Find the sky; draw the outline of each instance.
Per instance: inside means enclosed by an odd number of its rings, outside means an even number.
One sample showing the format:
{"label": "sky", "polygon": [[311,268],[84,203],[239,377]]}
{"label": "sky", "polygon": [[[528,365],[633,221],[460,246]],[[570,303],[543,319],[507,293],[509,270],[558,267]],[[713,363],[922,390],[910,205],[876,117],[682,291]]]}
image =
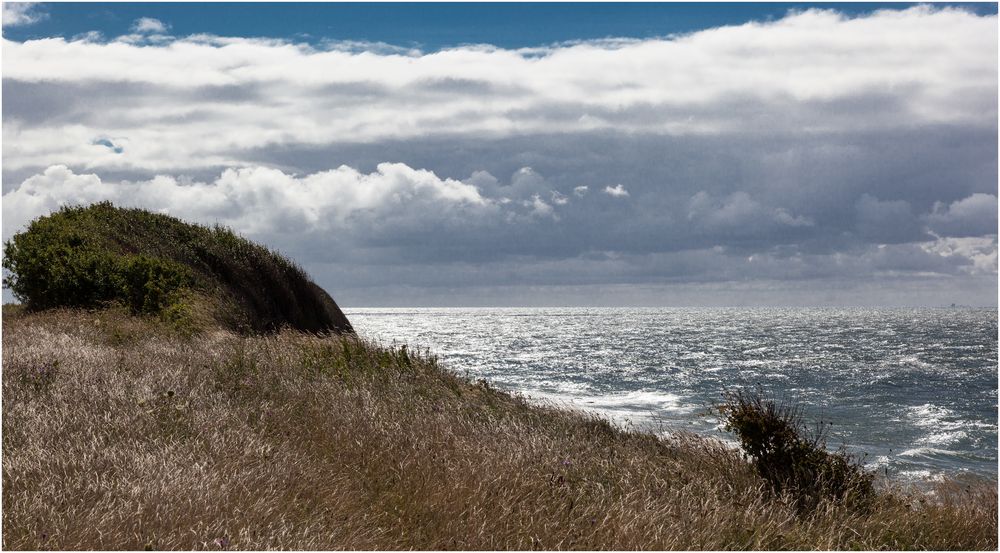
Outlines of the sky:
{"label": "sky", "polygon": [[385,4],[5,3],[3,9],[3,238],[62,205],[109,200],[207,224],[222,223],[295,259],[343,306],[886,306],[997,305],[997,17],[995,4]]}

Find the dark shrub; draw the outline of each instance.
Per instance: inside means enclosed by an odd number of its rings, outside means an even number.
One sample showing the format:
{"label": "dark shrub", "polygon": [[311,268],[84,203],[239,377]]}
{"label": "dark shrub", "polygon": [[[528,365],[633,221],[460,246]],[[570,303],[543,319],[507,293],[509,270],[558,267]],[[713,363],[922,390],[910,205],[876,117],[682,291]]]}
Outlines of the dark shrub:
{"label": "dark shrub", "polygon": [[312,282],[299,267],[280,255],[220,227],[211,228],[189,224],[169,216],[138,209],[119,209],[107,202],[84,207],[67,207],[32,222],[27,229],[6,242],[3,267],[9,271],[3,283],[31,310],[59,307],[98,307],[115,301],[124,304],[136,313],[159,314],[172,319],[187,319],[193,308],[181,300],[196,298],[207,305],[212,317],[229,328],[244,332],[273,332],[285,326],[311,332],[352,332],[351,325],[330,296]]}
{"label": "dark shrub", "polygon": [[742,449],[752,460],[757,471],[775,494],[786,494],[792,497],[801,511],[810,511],[822,500],[845,501],[861,504],[874,497],[873,475],[843,451],[832,453],[826,450],[826,426],[821,423],[813,430],[807,428],[797,407],[768,398],[760,391],[752,392],[742,390],[725,394],[726,401],[719,409],[723,417],[724,429],[735,433]]}

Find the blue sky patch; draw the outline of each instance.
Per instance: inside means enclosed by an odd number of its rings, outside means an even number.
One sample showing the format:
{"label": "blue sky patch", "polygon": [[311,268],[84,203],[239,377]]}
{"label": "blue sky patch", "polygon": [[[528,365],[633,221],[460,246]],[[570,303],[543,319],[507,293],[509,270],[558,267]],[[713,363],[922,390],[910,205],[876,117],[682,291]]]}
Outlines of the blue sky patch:
{"label": "blue sky patch", "polygon": [[119,154],[123,153],[124,149],[120,146],[113,143],[110,139],[104,138],[100,138],[93,141],[92,144],[97,145],[104,146],[113,151],[114,153]]}
{"label": "blue sky patch", "polygon": [[[269,37],[319,45],[331,41],[354,41],[386,44],[429,51],[469,44],[488,44],[503,48],[532,47],[568,41],[613,38],[650,38],[690,32],[713,27],[779,19],[791,12],[815,8],[832,9],[853,17],[884,9],[901,10],[917,4],[907,3],[502,3],[183,3],[45,3],[34,8],[47,16],[36,23],[4,29],[5,38],[18,41],[55,36],[70,38],[96,32],[108,39],[142,30],[156,30],[155,19],[174,37],[203,33],[231,37]],[[981,15],[997,13],[997,3],[950,3]]]}

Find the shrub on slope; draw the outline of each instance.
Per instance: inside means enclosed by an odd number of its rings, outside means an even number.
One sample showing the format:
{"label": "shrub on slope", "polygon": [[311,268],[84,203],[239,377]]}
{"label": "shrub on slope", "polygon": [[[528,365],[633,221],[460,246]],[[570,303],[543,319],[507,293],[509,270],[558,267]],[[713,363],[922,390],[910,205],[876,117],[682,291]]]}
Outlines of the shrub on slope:
{"label": "shrub on slope", "polygon": [[861,506],[872,500],[875,494],[874,475],[857,460],[840,451],[831,453],[826,448],[826,427],[822,422],[813,433],[809,431],[797,407],[768,397],[760,391],[740,390],[726,394],[726,403],[719,408],[725,430],[735,433],[742,449],[751,459],[758,473],[768,484],[771,491],[791,497],[801,512],[810,512],[824,500],[840,501]]}
{"label": "shrub on slope", "polygon": [[331,297],[309,279],[301,269],[282,256],[218,226],[210,228],[186,223],[176,218],[139,209],[118,208],[107,202],[84,207],[68,207],[35,221],[5,244],[4,268],[10,272],[3,282],[31,310],[65,307],[97,307],[118,301],[135,313],[157,314],[184,323],[203,310],[224,326],[242,332],[273,332],[285,326],[309,332],[353,332],[350,324]]}

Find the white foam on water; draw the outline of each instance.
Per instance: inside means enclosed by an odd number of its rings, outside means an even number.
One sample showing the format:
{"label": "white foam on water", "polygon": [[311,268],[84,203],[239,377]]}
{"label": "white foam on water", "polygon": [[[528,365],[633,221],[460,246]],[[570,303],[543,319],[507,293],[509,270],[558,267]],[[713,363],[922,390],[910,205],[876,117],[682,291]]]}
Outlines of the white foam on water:
{"label": "white foam on water", "polygon": [[953,412],[947,408],[927,403],[923,405],[910,407],[907,410],[914,424],[921,427],[941,427],[944,425],[953,425],[953,422],[945,421],[949,417],[954,416]]}
{"label": "white foam on water", "polygon": [[600,396],[593,398],[596,404],[612,407],[619,406],[649,406],[664,410],[686,410],[689,408],[681,403],[681,397],[677,394],[653,391],[634,391],[621,394],[616,394]]}
{"label": "white foam on water", "polygon": [[673,414],[690,413],[699,407],[684,403],[680,395],[664,392],[644,390],[623,393],[601,394],[565,394],[536,390],[526,394],[529,398],[603,414],[617,420],[640,420],[655,419],[658,414],[668,413]]}
{"label": "white foam on water", "polygon": [[956,414],[947,408],[931,404],[917,406],[908,408],[908,414],[913,424],[925,430],[926,434],[915,441],[915,444],[933,446],[948,446],[969,438],[969,431],[979,428],[989,428],[993,426],[981,421],[971,421],[956,418]]}
{"label": "white foam on water", "polygon": [[943,445],[949,445],[964,439],[968,438],[968,432],[961,430],[956,431],[949,431],[934,433],[925,436],[918,439],[916,443],[920,444]]}
{"label": "white foam on water", "polygon": [[764,353],[770,350],[770,348],[766,346],[762,346],[760,347],[752,348],[744,350],[743,353],[745,354],[760,353]]}
{"label": "white foam on water", "polygon": [[[945,481],[947,478],[946,474],[940,471],[934,471],[927,469],[911,469],[909,470],[902,470],[897,473],[898,478],[905,481],[916,482],[938,482]],[[932,489],[927,491],[933,493]]]}
{"label": "white foam on water", "polygon": [[913,458],[914,457],[929,457],[935,455],[951,455],[953,452],[943,449],[931,447],[916,447],[918,448],[913,448],[902,451],[899,455],[901,457]]}
{"label": "white foam on water", "polygon": [[936,368],[935,365],[926,362],[922,360],[915,354],[911,355],[906,355],[898,356],[890,362],[896,366],[901,365],[921,369],[931,369]]}
{"label": "white foam on water", "polygon": [[535,381],[533,385],[546,389],[553,390],[551,394],[559,397],[568,398],[580,397],[592,392],[591,386],[586,383],[562,380],[545,379]]}
{"label": "white foam on water", "polygon": [[916,469],[912,470],[903,470],[898,473],[900,477],[906,480],[927,480],[931,479],[932,473],[930,470],[924,469]]}
{"label": "white foam on water", "polygon": [[775,362],[771,360],[743,360],[736,363],[743,367],[759,367],[770,366],[775,364]]}
{"label": "white foam on water", "polygon": [[871,470],[880,470],[890,465],[891,463],[891,458],[886,455],[880,455],[875,457],[869,462],[864,465],[866,469]]}

